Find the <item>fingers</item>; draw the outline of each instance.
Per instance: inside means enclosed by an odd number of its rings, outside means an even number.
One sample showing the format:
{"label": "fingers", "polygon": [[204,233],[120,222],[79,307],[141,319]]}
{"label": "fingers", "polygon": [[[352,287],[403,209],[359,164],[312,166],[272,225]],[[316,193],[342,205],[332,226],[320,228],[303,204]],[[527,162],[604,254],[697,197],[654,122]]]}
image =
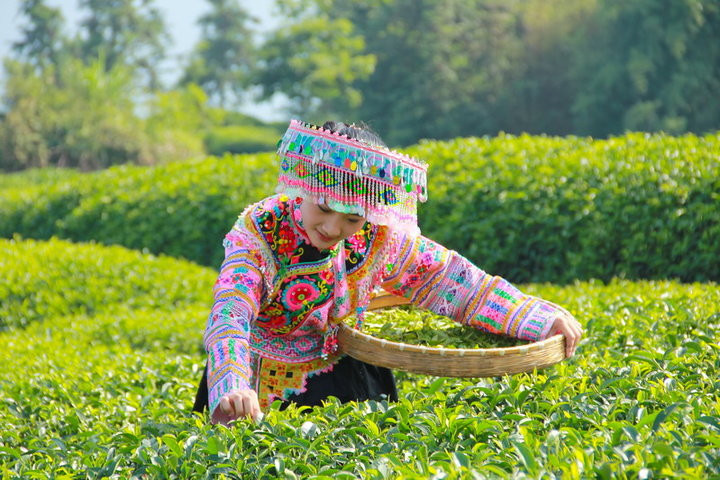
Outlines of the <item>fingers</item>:
{"label": "fingers", "polygon": [[234,418],[239,418],[244,415],[245,409],[244,411],[243,398],[241,395],[235,394],[230,395],[230,402],[232,403],[235,413]]}
{"label": "fingers", "polygon": [[223,396],[220,401],[219,406],[223,413],[231,417],[235,418],[235,409],[228,396]]}
{"label": "fingers", "polygon": [[257,400],[257,396],[253,395],[246,398],[244,398],[243,404],[244,404],[246,415],[256,421],[260,418],[262,414]]}
{"label": "fingers", "polygon": [[575,352],[581,336],[582,336],[582,330],[579,323],[574,319],[570,320],[569,319],[568,332],[566,335],[566,356],[569,357],[573,356]]}
{"label": "fingers", "polygon": [[242,400],[242,414],[243,416],[252,418],[252,415],[253,407],[251,399],[248,397],[243,397]]}
{"label": "fingers", "polygon": [[223,397],[220,401],[219,405],[211,415],[211,423],[217,424],[228,425],[230,421],[235,420],[234,410],[229,402],[229,398]]}
{"label": "fingers", "polygon": [[217,408],[212,417],[213,423],[221,423],[226,425],[230,422],[244,417],[248,417],[258,421],[262,416],[256,392],[251,389],[235,391],[225,395],[221,398]]}
{"label": "fingers", "polygon": [[565,336],[566,348],[566,357],[570,357],[574,355],[576,349],[583,334],[583,330],[580,324],[573,316],[568,313],[563,313],[555,319],[554,327],[554,331],[562,334]]}

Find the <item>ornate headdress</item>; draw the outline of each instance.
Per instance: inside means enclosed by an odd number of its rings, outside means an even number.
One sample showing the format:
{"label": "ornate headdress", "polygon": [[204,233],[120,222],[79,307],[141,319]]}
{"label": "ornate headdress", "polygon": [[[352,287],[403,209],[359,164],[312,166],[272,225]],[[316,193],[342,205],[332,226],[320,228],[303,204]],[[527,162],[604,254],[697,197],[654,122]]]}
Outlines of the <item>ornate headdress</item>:
{"label": "ornate headdress", "polygon": [[325,203],[334,210],[364,216],[369,222],[381,225],[390,225],[395,228],[417,234],[417,202],[427,200],[427,165],[413,158],[380,146],[371,145],[304,122],[292,120],[287,130],[277,145],[281,164],[278,191],[293,197],[299,196],[320,203]]}

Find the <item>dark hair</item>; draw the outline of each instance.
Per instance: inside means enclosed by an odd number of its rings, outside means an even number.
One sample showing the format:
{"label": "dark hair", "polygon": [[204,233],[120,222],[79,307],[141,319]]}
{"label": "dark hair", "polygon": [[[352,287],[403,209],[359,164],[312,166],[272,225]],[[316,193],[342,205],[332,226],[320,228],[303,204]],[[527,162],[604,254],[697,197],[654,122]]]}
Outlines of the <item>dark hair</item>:
{"label": "dark hair", "polygon": [[348,125],[342,122],[328,121],[323,124],[323,128],[339,134],[372,146],[381,146],[387,148],[387,146],[380,136],[372,130],[369,126],[362,122],[352,124]]}

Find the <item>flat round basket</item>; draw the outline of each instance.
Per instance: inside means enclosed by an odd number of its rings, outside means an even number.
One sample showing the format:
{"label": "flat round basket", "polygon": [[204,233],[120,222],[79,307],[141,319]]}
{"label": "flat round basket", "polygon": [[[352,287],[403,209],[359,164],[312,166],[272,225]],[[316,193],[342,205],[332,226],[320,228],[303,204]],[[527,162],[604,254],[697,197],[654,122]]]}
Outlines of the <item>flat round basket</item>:
{"label": "flat round basket", "polygon": [[[545,340],[525,345],[502,348],[465,349],[428,347],[401,343],[372,337],[341,322],[338,333],[338,345],[340,350],[354,358],[374,365],[416,373],[444,377],[489,377],[520,373],[543,368],[562,361],[565,357],[565,338],[561,335],[556,335]],[[385,293],[373,298],[368,310],[373,310],[406,304],[408,300]]]}

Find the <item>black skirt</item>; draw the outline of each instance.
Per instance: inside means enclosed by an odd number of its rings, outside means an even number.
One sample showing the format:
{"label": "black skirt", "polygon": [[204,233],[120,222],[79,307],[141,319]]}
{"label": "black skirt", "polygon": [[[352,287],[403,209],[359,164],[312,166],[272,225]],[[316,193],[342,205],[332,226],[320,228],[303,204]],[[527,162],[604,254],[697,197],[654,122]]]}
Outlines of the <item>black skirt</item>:
{"label": "black skirt", "polygon": [[[343,356],[335,365],[332,371],[311,376],[307,381],[305,392],[291,395],[288,400],[282,404],[281,409],[286,408],[291,402],[300,406],[318,406],[330,396],[336,397],[343,403],[351,401],[380,400],[398,401],[395,379],[390,369],[379,367],[360,361],[348,356]],[[193,411],[202,412],[208,407],[207,364],[196,395]]]}

